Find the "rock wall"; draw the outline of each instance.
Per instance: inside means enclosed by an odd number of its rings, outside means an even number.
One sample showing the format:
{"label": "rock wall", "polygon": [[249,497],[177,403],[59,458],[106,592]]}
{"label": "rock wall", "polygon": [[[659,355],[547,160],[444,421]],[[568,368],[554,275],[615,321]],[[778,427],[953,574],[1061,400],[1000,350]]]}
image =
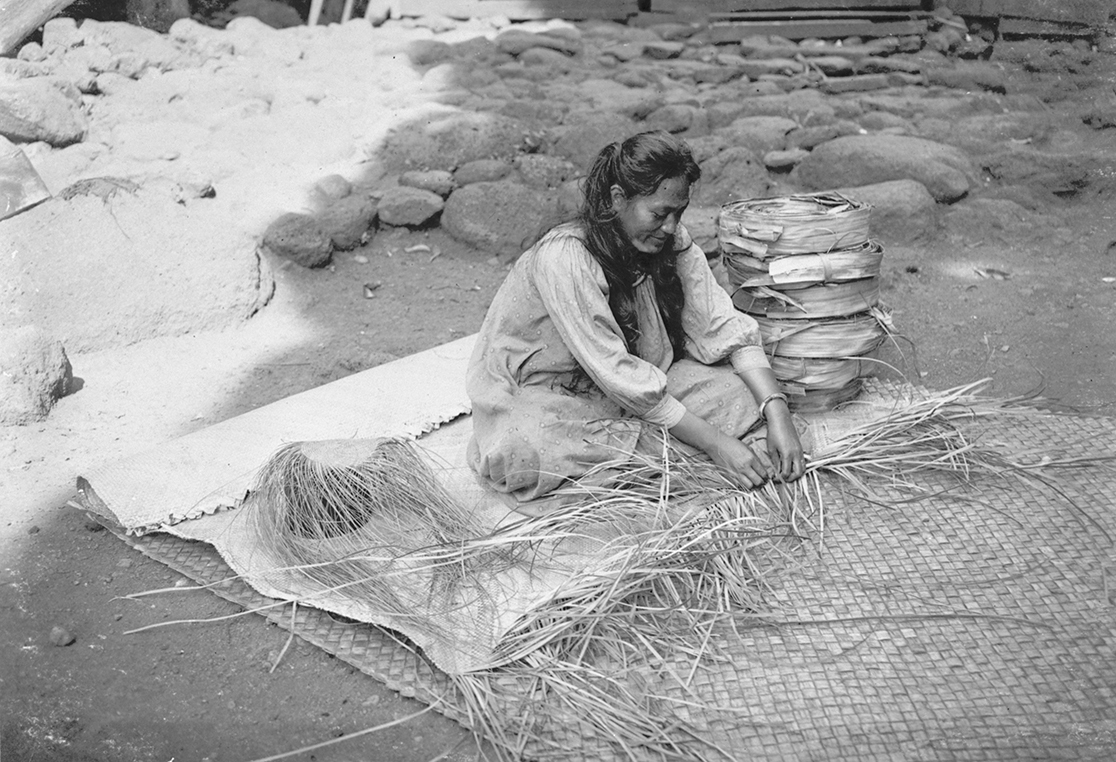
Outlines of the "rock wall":
{"label": "rock wall", "polygon": [[[704,172],[685,220],[707,246],[718,205],[738,198],[838,188],[877,207],[877,234],[885,245],[933,236],[945,210],[979,198],[1003,198],[1026,207],[1077,195],[1112,194],[1116,164],[1116,98],[1097,72],[1112,71],[1108,41],[991,40],[942,7],[931,37],[829,42],[763,37],[716,45],[703,25],[540,22],[417,20],[275,29],[252,17],[235,17],[223,31],[180,18],[163,34],[126,24],[56,19],[14,59],[0,59],[0,134],[17,144],[56,198],[0,222],[10,252],[0,262],[1,326],[46,325],[75,352],[238,323],[260,309],[274,288],[262,249],[311,267],[326,266],[333,252],[366,243],[379,228],[440,226],[464,244],[509,259],[550,225],[577,213],[580,178],[603,145],[652,128],[686,138]],[[1071,92],[1088,108],[1065,114],[1054,107]]]}

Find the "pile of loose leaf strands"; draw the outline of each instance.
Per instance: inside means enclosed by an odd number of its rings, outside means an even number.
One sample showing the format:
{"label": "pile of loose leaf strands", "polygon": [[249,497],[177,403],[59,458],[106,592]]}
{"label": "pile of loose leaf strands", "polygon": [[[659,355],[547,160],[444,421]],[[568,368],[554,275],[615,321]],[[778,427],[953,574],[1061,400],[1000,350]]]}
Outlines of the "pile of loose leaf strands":
{"label": "pile of loose leaf strands", "polygon": [[[393,441],[386,445],[395,473],[381,463],[383,496],[372,499],[361,486],[312,505],[325,529],[316,540],[305,522],[278,513],[264,530],[284,537],[274,550],[317,581],[383,602],[389,611],[405,606],[389,583],[396,563],[405,562],[409,575],[418,570],[454,575],[456,585],[481,571],[536,561],[540,547],[592,538],[601,550],[591,572],[571,576],[546,603],[526,613],[499,644],[489,668],[449,677],[454,689],[440,700],[507,758],[548,755],[555,727],[574,726],[633,759],[647,755],[696,760],[731,758],[703,737],[685,716],[740,712],[732,707],[711,706],[692,691],[695,675],[726,657],[720,646],[743,618],[777,622],[765,599],[772,576],[801,560],[794,544],[824,535],[826,492],[844,490],[874,501],[921,499],[941,491],[924,486],[922,476],[934,474],[953,480],[958,488],[983,478],[1018,478],[1058,488],[1047,468],[1111,464],[1114,456],[1041,458],[1032,453],[1006,453],[973,437],[974,422],[992,416],[1031,415],[1034,410],[976,396],[984,381],[935,394],[916,394],[815,451],[803,478],[792,484],[771,483],[744,491],[707,461],[683,457],[667,442],[660,457],[639,456],[600,467],[609,479],[588,479],[563,489],[574,499],[572,508],[482,532],[444,490],[413,445]],[[374,509],[406,529],[399,534],[345,550],[343,557],[324,562],[315,552],[336,539],[338,505],[364,506],[364,522]],[[297,486],[279,471],[271,500],[296,500],[325,473],[303,473]],[[425,539],[402,553],[387,546],[420,525],[427,527]],[[1099,527],[1080,506],[1073,506],[1084,519]]]}

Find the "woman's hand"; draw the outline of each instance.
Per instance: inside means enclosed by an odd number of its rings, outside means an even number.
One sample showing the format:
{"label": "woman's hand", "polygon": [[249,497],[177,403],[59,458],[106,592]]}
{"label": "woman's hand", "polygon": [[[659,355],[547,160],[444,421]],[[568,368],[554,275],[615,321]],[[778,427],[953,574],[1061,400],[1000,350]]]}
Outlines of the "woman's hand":
{"label": "woman's hand", "polygon": [[751,488],[758,487],[773,476],[773,468],[767,454],[758,448],[754,450],[746,444],[731,437],[722,435],[706,452],[716,465],[740,482],[742,486]]}
{"label": "woman's hand", "polygon": [[[771,477],[783,481],[793,481],[798,479],[804,474],[805,468],[804,451],[792,418],[784,403],[780,401],[767,406],[770,412],[767,423],[767,449],[771,464]],[[773,409],[776,404],[781,407],[777,410]]]}
{"label": "woman's hand", "polygon": [[795,481],[805,473],[803,448],[784,395],[779,394],[778,382],[770,368],[758,367],[740,373],[741,377],[752,393],[757,403],[769,400],[762,410],[767,426],[767,453],[772,464],[771,477],[783,481]]}
{"label": "woman's hand", "polygon": [[745,488],[758,487],[770,478],[773,472],[771,463],[766,452],[761,448],[753,448],[721,432],[688,410],[681,421],[670,429],[672,435],[684,442],[703,451],[731,478]]}

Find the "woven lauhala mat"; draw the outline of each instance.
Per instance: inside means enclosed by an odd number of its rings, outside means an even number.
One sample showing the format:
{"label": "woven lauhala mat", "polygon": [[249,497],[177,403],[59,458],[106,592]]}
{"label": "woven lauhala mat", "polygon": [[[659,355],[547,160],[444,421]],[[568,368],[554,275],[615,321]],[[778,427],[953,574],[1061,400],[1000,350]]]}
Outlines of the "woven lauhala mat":
{"label": "woven lauhala mat", "polygon": [[[1116,532],[1116,477],[1112,470],[1090,467],[1059,471],[1058,489],[1011,480],[987,480],[963,489],[944,482],[926,485],[942,494],[906,504],[867,501],[830,489],[824,534],[799,547],[797,562],[775,578],[770,612],[714,631],[708,645],[723,656],[696,670],[650,670],[648,679],[660,683],[654,695],[677,695],[678,708],[702,736],[736,760],[1116,760],[1116,563],[1111,538]],[[311,608],[281,606],[263,615],[407,696],[427,702],[453,694],[452,682],[399,639],[375,626],[344,623]],[[1040,449],[1070,455],[1116,454],[1116,419],[1031,415],[1001,420],[983,431],[982,438],[1008,451]],[[210,546],[161,534],[125,539],[149,555],[201,583],[219,583],[230,571]],[[621,758],[616,750],[557,719],[546,729],[552,743],[527,748],[529,757],[569,760]],[[216,594],[252,610],[272,603],[236,579],[214,586]],[[451,699],[438,710],[464,722]],[[709,745],[700,745],[708,759],[721,758]]]}

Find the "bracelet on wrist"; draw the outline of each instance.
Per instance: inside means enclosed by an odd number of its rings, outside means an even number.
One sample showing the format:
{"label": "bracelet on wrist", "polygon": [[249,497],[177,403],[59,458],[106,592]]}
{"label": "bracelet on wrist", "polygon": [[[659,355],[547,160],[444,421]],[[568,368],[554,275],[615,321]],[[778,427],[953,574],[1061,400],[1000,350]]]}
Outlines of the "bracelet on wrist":
{"label": "bracelet on wrist", "polygon": [[775,400],[781,400],[785,403],[789,401],[786,395],[780,392],[776,392],[768,395],[759,403],[758,410],[758,414],[760,419],[766,420],[766,410],[768,405]]}

